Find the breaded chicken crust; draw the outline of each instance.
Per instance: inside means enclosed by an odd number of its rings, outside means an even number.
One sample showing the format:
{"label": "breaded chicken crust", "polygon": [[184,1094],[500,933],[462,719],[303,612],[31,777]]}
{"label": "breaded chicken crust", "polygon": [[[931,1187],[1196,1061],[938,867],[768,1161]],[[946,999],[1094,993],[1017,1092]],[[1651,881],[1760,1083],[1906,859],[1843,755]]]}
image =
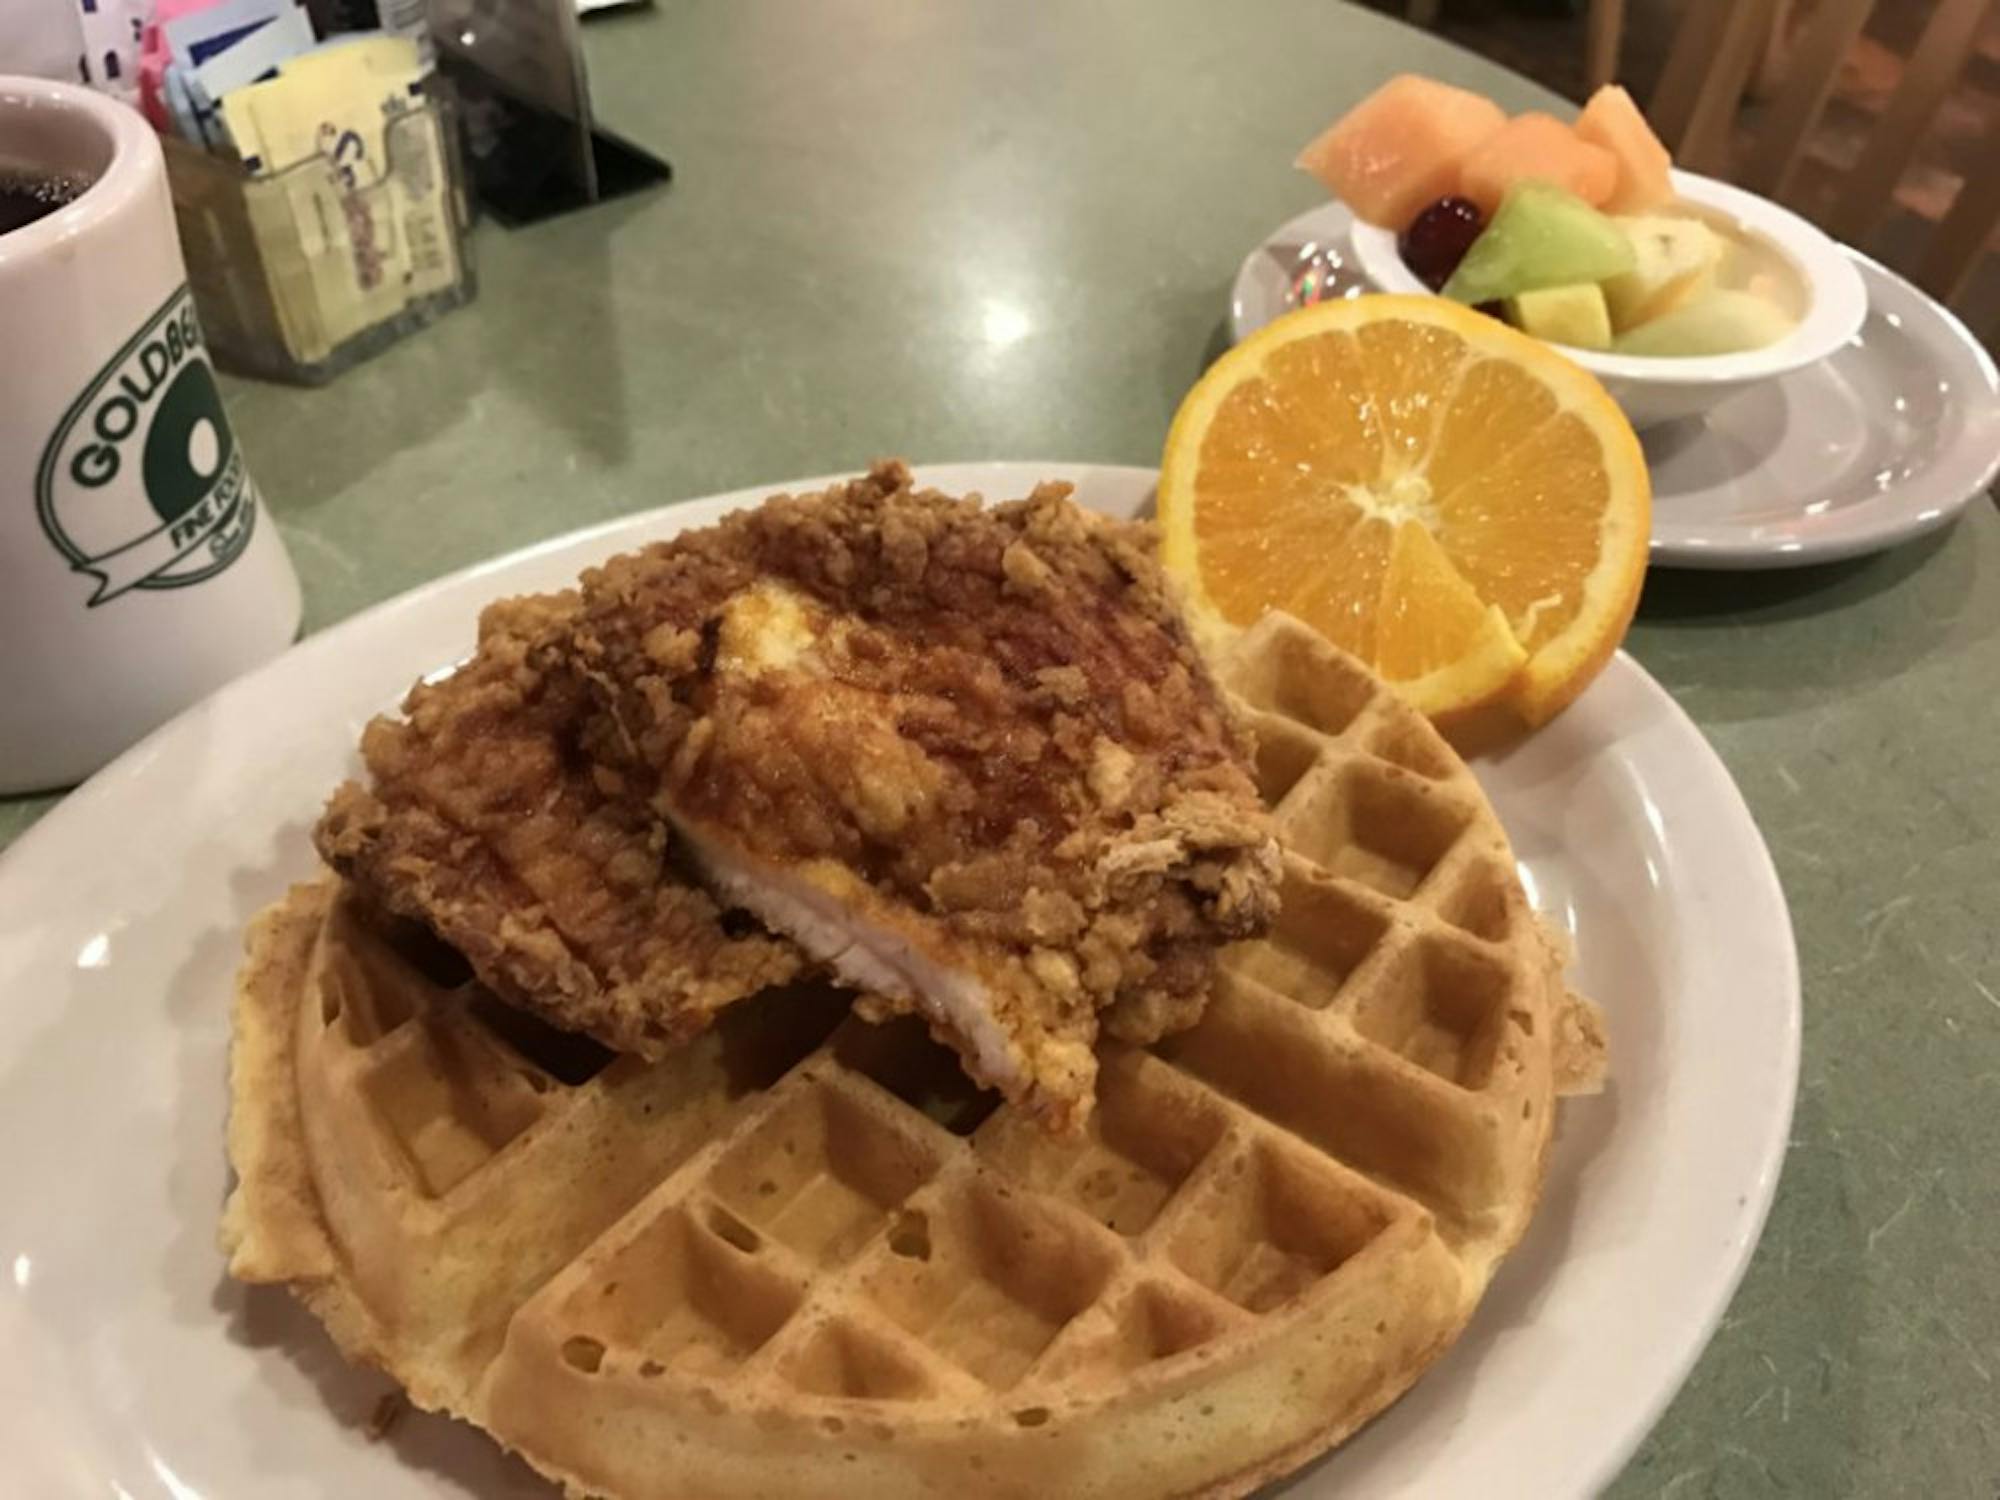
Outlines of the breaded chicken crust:
{"label": "breaded chicken crust", "polygon": [[670,830],[642,802],[622,795],[607,771],[590,763],[577,744],[589,699],[571,676],[541,672],[529,660],[530,648],[575,611],[575,595],[503,600],[484,611],[476,654],[448,676],[414,686],[399,717],[378,717],[366,730],[361,745],[371,784],[348,783],[335,792],[314,834],[321,855],[379,908],[420,922],[465,956],[478,978],[501,998],[620,1050],[656,1057],[703,1029],[718,1008],[796,976],[806,963],[795,946],[726,913],[672,858]]}
{"label": "breaded chicken crust", "polygon": [[1061,1127],[1075,1125],[1091,1105],[1098,1026],[1140,1043],[1194,1022],[1206,1000],[1221,944],[1262,934],[1277,908],[1278,849],[1249,770],[1249,742],[1202,662],[1141,525],[1108,521],[1076,506],[1061,483],[990,508],[915,488],[902,464],[886,463],[821,495],[782,497],[585,572],[578,602],[529,652],[538,669],[583,685],[595,705],[579,741],[600,775],[642,798],[688,840],[708,881],[870,994],[873,1009],[913,1009],[964,1056],[971,1072]]}

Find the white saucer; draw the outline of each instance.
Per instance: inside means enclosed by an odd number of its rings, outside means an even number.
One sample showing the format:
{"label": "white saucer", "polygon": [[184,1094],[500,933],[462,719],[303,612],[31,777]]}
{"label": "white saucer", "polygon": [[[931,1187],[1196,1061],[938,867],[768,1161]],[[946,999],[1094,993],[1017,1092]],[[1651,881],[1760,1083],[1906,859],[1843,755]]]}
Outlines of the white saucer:
{"label": "white saucer", "polygon": [[[556,1493],[469,1426],[410,1412],[379,1442],[366,1429],[387,1382],[343,1364],[318,1326],[282,1291],[229,1282],[214,1237],[228,1181],[223,1139],[232,976],[250,916],[316,867],[308,832],[330,787],[356,769],[355,739],[369,715],[393,705],[413,679],[464,654],[480,607],[497,596],[568,585],[581,567],[760,499],[775,485],[622,519],[444,578],[314,637],[179,717],[68,797],[0,859],[0,1350],[0,1492],[49,1500],[105,1496],[553,1500]],[[1787,909],[1764,844],[1724,766],[1661,686],[1621,653],[1568,712],[1507,755],[1475,767],[1510,835],[1532,899],[1574,945],[1573,982],[1605,1007],[1611,1043],[1609,1088],[1564,1105],[1541,1210],[1461,1339],[1407,1397],[1346,1446],[1277,1490],[1289,1500],[1406,1496],[1563,1500],[1593,1494],[1616,1473],[1670,1399],[1719,1320],[1761,1230],[1786,1146],[1798,1065],[1800,987]],[[1071,478],[1085,504],[1129,516],[1151,503],[1152,470],[1018,462],[926,468],[919,477],[954,492],[1019,497],[1041,478]]]}
{"label": "white saucer", "polygon": [[[1867,287],[1871,312],[1859,336],[1829,360],[1733,397],[1703,417],[1651,429],[1643,435],[1654,483],[1653,563],[1688,567],[1746,569],[1820,563],[1879,550],[1945,525],[2000,472],[2000,377],[1990,356],[1952,314],[1898,275],[1850,249]],[[1347,243],[1351,214],[1331,201],[1299,215],[1269,235],[1242,263],[1232,288],[1231,327],[1237,341],[1303,302],[1371,290]]]}

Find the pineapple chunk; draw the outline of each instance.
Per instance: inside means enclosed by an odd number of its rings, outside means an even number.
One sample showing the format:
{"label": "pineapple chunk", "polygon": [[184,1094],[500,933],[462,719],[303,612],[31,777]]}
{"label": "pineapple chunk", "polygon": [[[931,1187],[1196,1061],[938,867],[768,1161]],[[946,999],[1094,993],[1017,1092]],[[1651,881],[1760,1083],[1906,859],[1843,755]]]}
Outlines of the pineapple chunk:
{"label": "pineapple chunk", "polygon": [[1604,293],[1597,283],[1580,283],[1523,292],[1505,300],[1507,318],[1523,331],[1546,341],[1587,350],[1605,350],[1611,346],[1612,328]]}
{"label": "pineapple chunk", "polygon": [[1706,223],[1690,217],[1662,215],[1614,216],[1632,243],[1635,263],[1632,269],[1602,283],[1612,325],[1622,335],[1679,307],[1712,289],[1727,248],[1721,236]]}

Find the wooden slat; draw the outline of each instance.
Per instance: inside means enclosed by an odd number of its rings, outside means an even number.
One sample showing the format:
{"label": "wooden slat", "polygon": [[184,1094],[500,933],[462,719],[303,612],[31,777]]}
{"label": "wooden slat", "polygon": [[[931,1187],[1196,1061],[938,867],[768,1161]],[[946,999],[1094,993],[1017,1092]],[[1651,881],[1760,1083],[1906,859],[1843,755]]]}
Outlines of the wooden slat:
{"label": "wooden slat", "polygon": [[1658,136],[1670,147],[1678,150],[1710,72],[1716,37],[1724,27],[1733,0],[1690,0],[1685,16],[1677,30],[1657,84],[1645,111]]}
{"label": "wooden slat", "polygon": [[1771,7],[1767,34],[1746,90],[1747,98],[1759,103],[1768,103],[1782,86],[1789,58],[1790,44],[1793,33],[1792,15],[1798,0],[1777,0]]}
{"label": "wooden slat", "polygon": [[1953,302],[1963,293],[2000,218],[2000,171],[1976,171],[1962,183],[1951,209],[1932,238],[1917,276],[1921,284],[1942,301]]}
{"label": "wooden slat", "polygon": [[1835,234],[1857,243],[1882,216],[1909,160],[1930,125],[1935,112],[1963,68],[1973,38],[1990,0],[1940,0],[1880,124],[1876,127],[1852,175],[1845,182],[1830,219]]}
{"label": "wooden slat", "polygon": [[1617,78],[1625,19],[1625,0],[1589,0],[1586,22],[1586,80],[1592,92]]}
{"label": "wooden slat", "polygon": [[1839,76],[1840,68],[1875,4],[1875,0],[1822,0],[1786,65],[1786,77],[1772,106],[1768,122],[1759,133],[1741,180],[1745,187],[1775,198],[1785,198],[1808,136],[1817,124]]}
{"label": "wooden slat", "polygon": [[1718,34],[1711,36],[1708,72],[1697,97],[1677,156],[1683,166],[1699,172],[1725,176],[1728,167],[1731,132],[1750,76],[1767,44],[1774,0],[1742,0],[1730,8]]}

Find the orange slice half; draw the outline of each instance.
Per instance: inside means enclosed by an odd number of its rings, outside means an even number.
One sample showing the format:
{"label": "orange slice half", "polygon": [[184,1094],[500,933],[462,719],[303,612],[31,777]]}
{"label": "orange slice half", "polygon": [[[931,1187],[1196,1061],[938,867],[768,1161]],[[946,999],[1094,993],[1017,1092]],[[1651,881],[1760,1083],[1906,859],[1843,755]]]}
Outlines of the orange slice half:
{"label": "orange slice half", "polygon": [[1626,417],[1594,378],[1546,345],[1479,313],[1435,297],[1368,296],[1315,304],[1276,321],[1222,357],[1187,394],[1171,426],[1162,463],[1158,505],[1165,560],[1222,619],[1244,626],[1271,608],[1285,608],[1370,664],[1420,709],[1441,720],[1502,702],[1532,726],[1570,703],[1609,658],[1631,622],[1646,566],[1651,500],[1645,461]]}

